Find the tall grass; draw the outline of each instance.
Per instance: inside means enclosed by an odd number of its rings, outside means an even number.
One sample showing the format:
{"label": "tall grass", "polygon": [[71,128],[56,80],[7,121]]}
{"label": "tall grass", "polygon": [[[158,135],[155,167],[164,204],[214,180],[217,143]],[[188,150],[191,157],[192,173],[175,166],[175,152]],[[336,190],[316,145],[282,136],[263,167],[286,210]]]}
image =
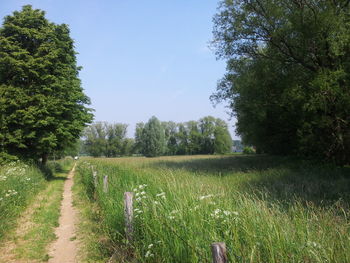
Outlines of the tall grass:
{"label": "tall grass", "polygon": [[[349,222],[350,178],[349,168],[339,168],[315,165],[309,163],[280,158],[264,156],[209,157],[205,156],[196,157],[168,157],[149,159],[142,158],[92,159],[81,163],[78,168],[78,173],[87,193],[100,207],[100,228],[117,247],[129,248],[129,260],[136,260],[140,262],[211,262],[210,244],[214,242],[225,242],[228,249],[229,262],[350,262],[350,226]],[[135,198],[135,232],[132,244],[126,244],[124,231],[123,196],[124,191],[133,191]],[[108,194],[102,191],[102,178],[106,174],[110,180]],[[98,172],[98,186],[94,188],[91,165]]]}
{"label": "tall grass", "polygon": [[28,165],[19,161],[9,163],[0,167],[0,240],[4,238],[5,233],[16,225],[16,217],[18,217],[20,213],[28,204],[32,198],[34,196],[42,189],[46,186],[47,179],[50,180],[50,175],[64,168],[67,168],[73,161],[69,159],[56,162],[49,162],[47,166],[40,168],[34,165]]}

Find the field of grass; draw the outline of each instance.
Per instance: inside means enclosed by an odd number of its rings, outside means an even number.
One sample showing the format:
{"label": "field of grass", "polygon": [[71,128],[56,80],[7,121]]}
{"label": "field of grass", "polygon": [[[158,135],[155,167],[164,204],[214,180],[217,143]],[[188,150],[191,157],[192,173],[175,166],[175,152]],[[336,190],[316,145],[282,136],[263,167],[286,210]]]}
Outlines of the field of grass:
{"label": "field of grass", "polygon": [[[84,189],[85,193],[98,208],[94,213],[99,231],[106,237],[97,241],[101,247],[108,247],[110,256],[114,249],[124,256],[126,262],[211,262],[210,244],[214,242],[225,242],[228,250],[229,262],[350,262],[350,223],[349,219],[350,183],[350,167],[339,168],[284,158],[265,156],[242,156],[208,156],[145,158],[87,159],[80,162],[77,170],[78,182]],[[123,194],[127,191],[134,192],[135,233],[132,244],[127,244],[124,231]],[[104,175],[108,175],[109,185],[107,194],[103,192],[102,181]],[[92,168],[98,172],[98,186],[94,187]],[[106,257],[105,249],[100,256]]]}
{"label": "field of grass", "polygon": [[35,166],[31,166],[18,161],[10,163],[6,165],[0,166],[0,242],[7,232],[14,227],[17,223],[16,219],[28,204],[39,191],[47,186],[48,180],[52,180],[52,173],[60,172],[72,165],[72,159],[67,159],[56,162],[49,162],[48,165],[40,169]]}

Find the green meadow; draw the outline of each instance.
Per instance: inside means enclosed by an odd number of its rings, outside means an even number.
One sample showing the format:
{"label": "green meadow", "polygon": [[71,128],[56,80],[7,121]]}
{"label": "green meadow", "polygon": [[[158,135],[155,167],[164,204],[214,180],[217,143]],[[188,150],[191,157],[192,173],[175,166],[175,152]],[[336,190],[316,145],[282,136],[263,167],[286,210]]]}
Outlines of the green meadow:
{"label": "green meadow", "polygon": [[[350,167],[341,168],[288,158],[265,156],[232,155],[230,156],[193,156],[146,158],[84,159],[77,167],[76,182],[90,202],[95,223],[95,227],[102,237],[95,243],[99,251],[94,254],[97,262],[99,252],[102,259],[117,252],[122,262],[211,262],[211,252],[210,245],[214,242],[225,242],[227,249],[229,262],[350,262],[350,223],[349,219],[350,181]],[[134,192],[134,230],[132,242],[128,242],[125,237],[123,192]],[[108,175],[108,192],[103,191],[103,178]],[[97,173],[97,185],[94,184],[93,171]]]}

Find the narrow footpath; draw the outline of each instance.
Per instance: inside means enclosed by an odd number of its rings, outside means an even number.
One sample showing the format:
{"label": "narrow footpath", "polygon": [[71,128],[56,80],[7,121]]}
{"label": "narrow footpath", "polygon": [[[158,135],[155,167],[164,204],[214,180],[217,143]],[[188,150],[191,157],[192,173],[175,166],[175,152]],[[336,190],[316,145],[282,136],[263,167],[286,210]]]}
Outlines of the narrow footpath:
{"label": "narrow footpath", "polygon": [[70,172],[65,182],[64,187],[63,198],[61,206],[61,215],[59,221],[59,226],[55,232],[57,239],[51,246],[49,252],[50,260],[47,262],[52,263],[73,263],[77,262],[76,258],[77,254],[77,242],[75,234],[76,212],[73,206],[72,194],[73,178],[76,164]]}

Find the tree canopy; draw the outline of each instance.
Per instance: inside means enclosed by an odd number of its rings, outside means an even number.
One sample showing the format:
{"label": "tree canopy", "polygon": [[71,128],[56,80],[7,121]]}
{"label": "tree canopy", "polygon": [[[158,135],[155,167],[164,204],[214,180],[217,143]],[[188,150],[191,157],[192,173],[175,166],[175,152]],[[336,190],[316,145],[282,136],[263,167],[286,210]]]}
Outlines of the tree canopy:
{"label": "tree canopy", "polygon": [[163,155],[165,151],[166,142],[165,139],[165,131],[159,120],[154,116],[145,124],[145,125],[142,131],[141,137],[142,145],[142,153],[147,157],[153,157]]}
{"label": "tree canopy", "polygon": [[150,118],[146,124],[141,122],[136,124],[135,131],[135,139],[130,138],[126,138],[127,125],[119,123],[115,124],[110,124],[106,122],[100,122],[94,123],[86,128],[83,137],[83,152],[96,157],[101,156],[112,157],[136,154],[141,154],[150,157],[162,155],[179,155],[210,154],[225,154],[231,152],[233,142],[225,121],[211,116],[207,116],[197,121],[190,121],[183,123],[176,123],[171,121],[165,122],[161,122],[155,117]]}
{"label": "tree canopy", "polygon": [[90,155],[96,157],[102,156],[109,157],[113,157],[126,155],[130,155],[133,150],[134,142],[132,139],[126,138],[127,127],[128,125],[120,123],[110,124],[106,122],[96,122],[85,128],[83,135],[84,139],[83,144],[84,145],[83,150]]}
{"label": "tree canopy", "polygon": [[71,39],[68,26],[64,24],[60,25],[49,22],[45,17],[45,12],[27,5],[20,11],[6,17],[0,30],[0,146],[2,152],[26,158],[37,159],[41,157],[44,163],[47,159],[48,155],[56,151],[61,151],[75,143],[86,124],[92,120],[91,110],[85,106],[91,103],[89,98],[84,94],[79,77],[80,67],[77,66],[73,40]]}
{"label": "tree canopy", "polygon": [[253,0],[228,0],[220,2],[218,12],[214,18],[214,38],[213,42],[218,58],[227,59],[227,73],[219,83],[216,92],[211,98],[217,102],[224,100],[229,102],[233,114],[238,118],[237,131],[247,145],[256,145],[257,151],[278,154],[294,154],[330,160],[342,164],[350,162],[350,40],[349,1]]}

